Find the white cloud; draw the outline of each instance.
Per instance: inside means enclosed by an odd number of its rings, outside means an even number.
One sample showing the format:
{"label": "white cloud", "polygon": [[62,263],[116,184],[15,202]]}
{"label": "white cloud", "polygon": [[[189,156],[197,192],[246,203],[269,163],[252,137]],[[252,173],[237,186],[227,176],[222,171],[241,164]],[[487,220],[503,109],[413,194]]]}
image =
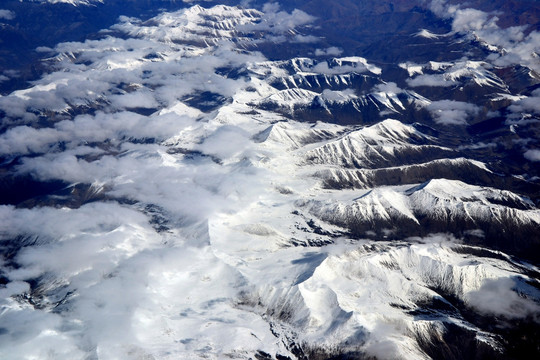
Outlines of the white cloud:
{"label": "white cloud", "polygon": [[244,152],[249,149],[249,145],[251,142],[250,137],[251,135],[244,130],[236,126],[232,126],[222,126],[203,140],[202,144],[201,144],[195,148],[206,154],[213,155],[221,159],[226,159],[240,155]]}
{"label": "white cloud", "polygon": [[540,89],[537,89],[531,93],[531,96],[520,99],[516,101],[509,106],[509,110],[515,113],[525,113],[529,112],[537,114],[540,114]]}
{"label": "white cloud", "polygon": [[374,90],[378,92],[382,92],[389,93],[397,94],[403,92],[403,90],[397,86],[397,84],[393,82],[389,82],[387,83],[379,84],[374,87]]}
{"label": "white cloud", "polygon": [[531,300],[519,295],[515,288],[519,291],[518,283],[511,278],[499,278],[486,281],[482,287],[475,291],[468,293],[466,297],[470,305],[483,313],[506,317],[512,319],[519,318],[523,318],[531,314],[537,314],[540,310],[540,306]]}
{"label": "white cloud", "polygon": [[[284,299],[294,299],[299,334],[316,345],[331,340],[358,344],[370,332],[367,345],[373,355],[396,350],[409,335],[411,318],[384,300],[406,299],[433,294],[432,289],[411,278],[429,257],[426,280],[438,275],[432,270],[451,267],[471,275],[469,257],[450,258],[451,251],[436,243],[448,240],[444,235],[410,245],[385,243],[378,254],[368,252],[382,243],[341,243],[330,249],[285,246],[292,228],[299,241],[318,239],[333,241],[334,237],[299,231],[303,217],[293,213],[295,200],[312,197],[319,184],[296,166],[297,158],[282,150],[285,146],[254,142],[254,136],[284,120],[280,115],[254,111],[247,103],[271,90],[246,76],[224,76],[223,68],[245,73],[247,64],[262,63],[265,57],[228,41],[212,41],[212,31],[206,31],[208,45],[187,30],[202,30],[200,19],[238,15],[238,10],[216,6],[206,13],[199,8],[162,15],[146,23],[124,18],[114,30],[122,32],[123,39],[109,37],[99,40],[57,45],[59,70],[46,75],[29,89],[0,98],[0,105],[12,127],[0,135],[0,152],[22,155],[14,169],[18,175],[30,175],[37,180],[62,180],[73,185],[92,184],[91,190],[103,193],[107,200],[96,199],[77,208],[38,206],[28,209],[0,205],[0,242],[18,249],[11,260],[0,259],[8,284],[0,290],[0,322],[5,325],[0,337],[0,357],[73,359],[98,358],[218,357],[251,354],[258,350],[293,357],[271,330],[261,312],[284,308]],[[306,25],[311,18],[300,12],[284,13],[275,5],[268,5],[266,22],[275,36],[290,26]],[[437,101],[430,109],[438,122],[458,122],[477,111],[473,104]],[[381,71],[360,58],[345,58],[319,63],[312,69],[325,73]],[[186,105],[206,91],[226,99],[223,106],[205,113]],[[338,134],[344,127],[304,123],[310,134]],[[354,97],[354,91],[324,91],[322,97],[335,101]],[[386,270],[372,265],[386,261],[391,250],[390,258],[403,260],[398,267]],[[401,91],[394,82],[376,86],[376,91],[395,92]],[[127,110],[142,107],[158,110],[147,117]],[[38,128],[32,121],[40,115],[47,115],[47,127]],[[240,24],[249,24],[259,13],[239,19]],[[488,265],[481,271],[502,271],[503,266]],[[18,294],[29,296],[40,305],[32,306]],[[377,305],[367,317],[364,304]],[[406,354],[419,354],[412,343]],[[276,194],[275,187],[294,190]],[[462,286],[463,276],[457,276],[456,286]],[[338,322],[324,321],[338,314]],[[265,229],[256,233],[241,229]],[[442,272],[436,283],[448,277]],[[246,299],[258,304],[252,309]],[[328,48],[327,55],[339,50]],[[389,317],[370,317],[382,313]]]}
{"label": "white cloud", "polygon": [[49,146],[61,140],[58,131],[55,129],[37,129],[27,126],[19,126],[10,129],[0,136],[0,153],[5,154],[24,154],[36,152],[36,153],[45,152]]}
{"label": "white cloud", "polygon": [[468,145],[463,145],[458,147],[458,150],[477,149],[494,148],[498,147],[497,146],[497,144],[493,142],[486,143],[482,142],[479,142],[474,144]]}
{"label": "white cloud", "polygon": [[16,15],[15,14],[13,11],[8,10],[0,9],[0,19],[10,20],[14,19]]}
{"label": "white cloud", "polygon": [[315,56],[338,56],[342,54],[343,52],[343,50],[337,47],[332,46],[325,49],[316,49],[315,52]]}
{"label": "white cloud", "polygon": [[498,28],[495,23],[497,19],[482,11],[470,8],[464,9],[457,9],[453,14],[453,21],[452,26],[454,30],[461,31],[471,31],[489,29],[493,30]]}
{"label": "white cloud", "polygon": [[296,43],[315,43],[321,40],[317,37],[312,35],[302,35],[298,34],[296,35],[295,35],[291,41],[291,42]]}
{"label": "white cloud", "polygon": [[524,157],[528,160],[534,162],[540,161],[540,150],[534,149],[529,149],[531,150],[527,150],[524,154]]}
{"label": "white cloud", "polygon": [[443,74],[423,74],[415,77],[411,79],[406,80],[408,85],[412,87],[428,86],[429,87],[447,87],[454,86],[459,83],[454,80],[445,78]]}
{"label": "white cloud", "polygon": [[433,115],[436,122],[445,125],[466,125],[469,117],[477,114],[481,110],[476,105],[464,102],[450,100],[432,101],[427,107],[428,111]]}
{"label": "white cloud", "polygon": [[448,4],[446,0],[432,0],[430,3],[430,9],[439,16],[453,19],[452,26],[454,31],[461,32],[472,32],[479,38],[492,46],[504,49],[504,54],[494,53],[490,58],[496,66],[507,66],[517,64],[526,65],[537,71],[540,71],[540,66],[537,60],[537,55],[540,51],[540,32],[534,30],[525,36],[526,26],[517,26],[501,29],[497,24],[498,19],[496,14],[487,13],[473,8],[465,8],[461,5],[454,5]]}
{"label": "white cloud", "polygon": [[354,90],[350,89],[346,89],[342,91],[336,91],[328,89],[325,89],[320,95],[322,99],[326,101],[333,102],[344,102],[352,100],[350,99],[355,99],[359,97],[355,94]]}
{"label": "white cloud", "polygon": [[467,236],[468,235],[481,238],[485,238],[485,233],[483,230],[479,229],[475,229],[471,230],[468,230],[464,232]]}
{"label": "white cloud", "polygon": [[0,154],[18,154],[41,153],[53,151],[55,146],[61,142],[68,148],[72,149],[88,143],[101,142],[108,140],[111,145],[131,139],[151,139],[164,140],[176,134],[194,123],[193,119],[186,115],[181,115],[174,113],[160,115],[155,114],[149,118],[135,113],[121,111],[111,114],[99,111],[94,115],[79,115],[72,120],[64,120],[57,123],[51,128],[44,128],[38,129],[27,126],[21,126],[13,127],[0,136]]}
{"label": "white cloud", "polygon": [[156,100],[151,92],[147,89],[142,89],[142,90],[120,95],[112,95],[107,98],[111,103],[115,107],[120,109],[141,108],[147,108],[149,109],[156,108],[160,105]]}
{"label": "white cloud", "polygon": [[246,31],[266,31],[275,34],[284,34],[293,29],[312,23],[316,18],[300,10],[296,9],[289,13],[279,10],[280,7],[278,3],[266,3],[263,7],[263,17],[256,23],[243,25],[238,27],[239,30]]}
{"label": "white cloud", "polygon": [[432,11],[439,16],[442,16],[447,17],[449,14],[449,10],[447,6],[447,0],[426,0],[429,2],[429,6],[431,10]]}
{"label": "white cloud", "polygon": [[[268,126],[266,118],[259,119],[233,111],[241,100],[234,97],[250,84],[249,78],[220,75],[217,69],[243,70],[247,64],[265,60],[261,53],[249,52],[231,42],[207,39],[213,46],[197,43],[201,37],[188,32],[207,17],[203,10],[197,8],[171,14],[163,14],[154,19],[160,26],[154,26],[127,19],[114,30],[124,31],[122,39],[112,37],[81,43],[67,43],[56,46],[58,69],[35,81],[31,88],[0,97],[0,106],[7,115],[3,121],[12,127],[0,135],[0,152],[23,155],[14,171],[19,175],[30,175],[37,180],[62,180],[72,184],[92,184],[92,189],[103,192],[109,200],[90,203],[76,209],[45,207],[28,209],[0,206],[0,239],[3,245],[15,240],[29,243],[15,255],[16,267],[4,266],[2,270],[9,282],[0,292],[1,324],[8,324],[0,336],[0,358],[34,358],[79,359],[96,356],[101,358],[158,357],[168,351],[176,359],[197,354],[217,357],[243,349],[251,354],[260,349],[273,353],[286,353],[260,315],[234,307],[239,294],[253,288],[241,274],[220,257],[223,252],[213,247],[209,229],[210,220],[222,214],[233,214],[255,203],[273,187],[269,173],[258,165],[266,153],[251,137]],[[204,113],[185,105],[206,90],[227,100],[219,110]],[[299,12],[274,16],[276,30],[303,23],[310,18]],[[258,16],[255,10],[249,16],[234,8],[217,7],[207,11],[214,16],[241,16],[240,23],[248,23]],[[168,231],[157,232],[152,226],[148,208],[165,220]],[[35,308],[10,296],[30,292],[43,308]],[[139,107],[156,108],[156,113],[146,116],[125,110]],[[34,120],[45,113],[50,120],[44,128],[37,127]],[[234,334],[233,340],[223,338],[223,334]]]}

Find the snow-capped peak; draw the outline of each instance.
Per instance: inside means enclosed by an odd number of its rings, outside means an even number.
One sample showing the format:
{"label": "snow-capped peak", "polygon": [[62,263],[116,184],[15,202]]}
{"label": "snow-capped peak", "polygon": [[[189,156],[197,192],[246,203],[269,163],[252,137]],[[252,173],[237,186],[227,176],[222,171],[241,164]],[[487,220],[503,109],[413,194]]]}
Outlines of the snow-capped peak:
{"label": "snow-capped peak", "polygon": [[62,3],[67,4],[74,5],[72,6],[86,5],[90,5],[98,3],[103,3],[106,1],[104,0],[20,0],[23,1],[29,1],[45,3],[58,4]]}

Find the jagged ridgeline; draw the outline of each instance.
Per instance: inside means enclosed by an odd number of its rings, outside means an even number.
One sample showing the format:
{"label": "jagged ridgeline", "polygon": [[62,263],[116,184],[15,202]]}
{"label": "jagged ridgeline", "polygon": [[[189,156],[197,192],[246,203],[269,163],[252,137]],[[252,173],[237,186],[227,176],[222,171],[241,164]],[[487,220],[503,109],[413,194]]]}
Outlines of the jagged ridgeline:
{"label": "jagged ridgeline", "polygon": [[457,1],[292,1],[267,3],[260,1],[27,0],[2,2],[0,10],[0,250],[0,359],[532,359],[540,357],[540,208],[540,118],[538,4],[530,1],[461,2]]}

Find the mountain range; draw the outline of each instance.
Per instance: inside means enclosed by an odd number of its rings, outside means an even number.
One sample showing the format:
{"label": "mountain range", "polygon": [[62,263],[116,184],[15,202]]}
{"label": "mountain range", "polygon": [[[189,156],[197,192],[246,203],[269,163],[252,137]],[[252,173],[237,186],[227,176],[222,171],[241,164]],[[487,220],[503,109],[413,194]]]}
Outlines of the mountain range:
{"label": "mountain range", "polygon": [[540,146],[540,52],[539,5],[534,1],[339,1],[241,1],[46,0],[3,2],[0,11],[0,358],[13,359],[523,359],[540,356]]}

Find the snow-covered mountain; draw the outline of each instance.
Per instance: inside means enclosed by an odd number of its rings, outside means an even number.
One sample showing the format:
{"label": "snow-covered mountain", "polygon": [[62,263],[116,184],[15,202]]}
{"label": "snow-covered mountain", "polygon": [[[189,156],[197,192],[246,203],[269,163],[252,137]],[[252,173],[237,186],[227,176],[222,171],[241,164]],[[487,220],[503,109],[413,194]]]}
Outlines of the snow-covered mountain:
{"label": "snow-covered mountain", "polygon": [[[41,47],[32,82],[17,80],[23,70],[1,67],[0,81],[7,84],[0,98],[0,359],[421,359],[534,358],[539,355],[540,261],[539,77],[530,54],[538,52],[535,29],[499,26],[489,13],[445,2],[419,2],[414,9],[408,2],[382,1],[376,5],[344,1],[328,11],[326,2],[235,3],[224,1],[182,1],[151,16],[121,16],[115,24],[85,38]],[[74,7],[78,11],[104,11],[108,2],[94,6]],[[5,19],[6,30],[19,15],[11,3],[14,19]],[[373,43],[365,44],[364,31],[371,31]],[[399,33],[384,27],[400,22]],[[372,27],[356,27],[361,19]]]}
{"label": "snow-covered mountain", "polygon": [[24,0],[26,1],[37,2],[55,4],[69,4],[74,6],[85,5],[90,5],[94,3],[102,3],[105,1],[103,0]]}

